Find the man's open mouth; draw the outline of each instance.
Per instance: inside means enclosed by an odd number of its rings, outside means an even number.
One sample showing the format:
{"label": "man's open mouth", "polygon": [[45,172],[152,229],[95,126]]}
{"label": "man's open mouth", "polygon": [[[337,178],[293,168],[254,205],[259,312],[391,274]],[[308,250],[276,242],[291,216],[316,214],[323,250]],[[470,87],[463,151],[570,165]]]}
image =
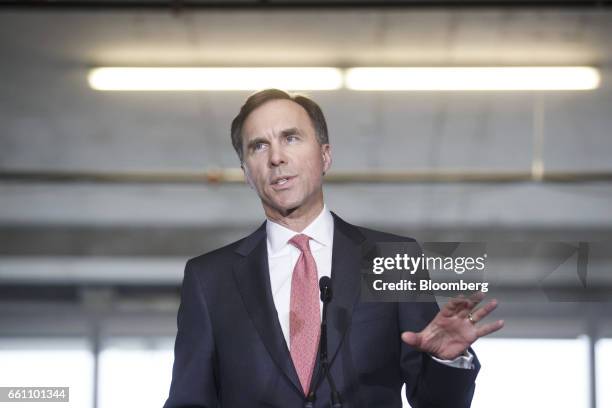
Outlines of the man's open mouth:
{"label": "man's open mouth", "polygon": [[281,177],[277,177],[272,180],[272,185],[281,186],[285,184],[295,177],[296,176],[285,176]]}

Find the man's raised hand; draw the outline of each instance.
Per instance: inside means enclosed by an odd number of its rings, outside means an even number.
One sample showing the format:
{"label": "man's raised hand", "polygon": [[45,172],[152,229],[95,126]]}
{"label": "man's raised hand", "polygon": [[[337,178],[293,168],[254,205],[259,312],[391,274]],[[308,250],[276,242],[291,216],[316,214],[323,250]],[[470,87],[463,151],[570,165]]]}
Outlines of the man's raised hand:
{"label": "man's raised hand", "polygon": [[440,359],[451,360],[463,354],[478,338],[483,337],[502,328],[504,324],[503,319],[487,324],[477,324],[497,307],[497,300],[492,300],[480,308],[475,307],[484,299],[484,293],[477,292],[468,298],[461,296],[451,299],[422,331],[418,333],[407,331],[402,333],[401,338],[407,344],[421,351],[426,352]]}

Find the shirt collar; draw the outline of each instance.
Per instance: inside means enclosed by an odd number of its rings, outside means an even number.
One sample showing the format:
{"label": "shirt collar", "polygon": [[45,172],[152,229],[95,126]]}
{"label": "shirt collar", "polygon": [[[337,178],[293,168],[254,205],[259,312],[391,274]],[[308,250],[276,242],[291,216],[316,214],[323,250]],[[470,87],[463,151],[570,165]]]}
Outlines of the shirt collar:
{"label": "shirt collar", "polygon": [[[331,246],[333,241],[333,233],[334,223],[332,214],[324,204],[323,211],[300,233],[307,235],[315,241],[324,246]],[[287,244],[289,240],[298,233],[267,219],[266,227],[269,255],[280,252]]]}

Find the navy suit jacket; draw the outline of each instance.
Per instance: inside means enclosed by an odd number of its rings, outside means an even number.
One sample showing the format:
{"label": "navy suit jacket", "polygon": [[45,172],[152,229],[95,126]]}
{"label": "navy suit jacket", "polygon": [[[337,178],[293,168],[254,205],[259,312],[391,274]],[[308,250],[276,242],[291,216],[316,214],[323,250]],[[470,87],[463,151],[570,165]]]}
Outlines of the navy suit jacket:
{"label": "navy suit jacket", "polygon": [[[164,408],[235,408],[258,407],[281,408],[302,407],[305,398],[280,326],[271,291],[267,260],[266,228],[264,223],[257,231],[241,240],[222,248],[189,260],[186,265],[179,310],[172,383]],[[474,357],[474,369],[453,368],[439,363],[402,342],[400,336],[403,331],[421,331],[439,311],[436,302],[397,303],[360,302],[360,263],[363,250],[377,242],[406,241],[410,239],[350,225],[334,214],[334,230],[331,276],[334,294],[328,310],[328,352],[333,377],[343,400],[344,408],[401,408],[401,387],[405,382],[407,398],[413,408],[462,408],[470,406],[479,363]],[[315,408],[329,407],[330,389],[325,380],[318,389]]]}

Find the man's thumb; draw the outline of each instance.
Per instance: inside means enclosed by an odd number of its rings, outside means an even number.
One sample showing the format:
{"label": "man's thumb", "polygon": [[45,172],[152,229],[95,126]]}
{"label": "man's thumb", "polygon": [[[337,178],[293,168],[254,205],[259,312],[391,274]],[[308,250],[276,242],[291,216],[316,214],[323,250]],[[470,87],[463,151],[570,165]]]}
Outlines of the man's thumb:
{"label": "man's thumb", "polygon": [[421,340],[421,336],[418,334],[413,332],[407,331],[402,333],[401,338],[405,343],[413,347],[418,348],[420,347]]}

